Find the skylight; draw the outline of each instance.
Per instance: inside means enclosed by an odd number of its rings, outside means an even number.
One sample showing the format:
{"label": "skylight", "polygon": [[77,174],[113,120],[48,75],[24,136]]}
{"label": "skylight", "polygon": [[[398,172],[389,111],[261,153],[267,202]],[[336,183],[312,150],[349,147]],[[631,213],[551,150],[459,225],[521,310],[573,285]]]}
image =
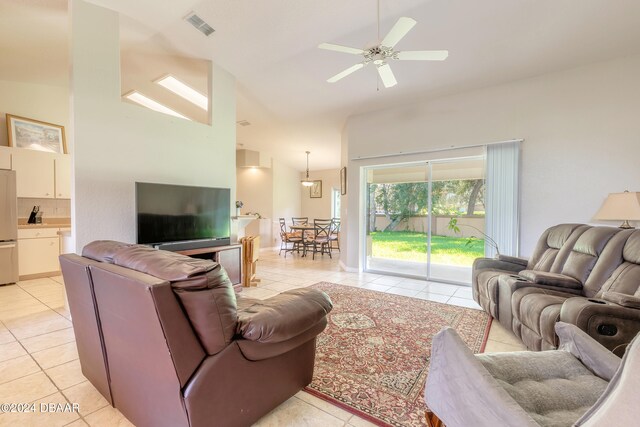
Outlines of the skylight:
{"label": "skylight", "polygon": [[168,75],[160,79],[155,82],[179,96],[194,104],[200,108],[206,111],[208,110],[208,98],[204,95],[194,89],[171,75]]}
{"label": "skylight", "polygon": [[133,91],[124,96],[128,99],[143,106],[155,111],[170,115],[191,121],[192,120],[175,111],[147,97],[136,91]]}

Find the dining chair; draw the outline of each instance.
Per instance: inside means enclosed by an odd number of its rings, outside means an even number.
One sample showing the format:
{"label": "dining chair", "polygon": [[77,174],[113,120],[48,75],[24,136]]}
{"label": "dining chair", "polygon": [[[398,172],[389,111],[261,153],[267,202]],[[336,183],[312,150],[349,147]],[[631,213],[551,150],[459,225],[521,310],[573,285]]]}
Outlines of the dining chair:
{"label": "dining chair", "polygon": [[339,238],[341,222],[340,218],[332,218],[332,227],[329,236],[329,242],[330,240],[329,248],[330,252],[333,248],[334,250],[333,244],[336,244],[335,250],[336,248],[340,252]]}
{"label": "dining chair", "polygon": [[330,247],[330,242],[329,238],[332,225],[332,219],[314,219],[314,225],[313,236],[309,237],[305,237],[304,244],[304,252],[306,256],[307,248],[312,248],[313,258],[315,261],[315,253],[320,252],[322,256],[326,253],[332,258]]}
{"label": "dining chair", "polygon": [[[309,218],[307,217],[292,217],[292,225],[305,225],[309,223]],[[302,238],[304,234],[304,236],[308,236],[312,235],[309,233],[297,230],[295,230],[291,232],[293,233],[297,236]]]}
{"label": "dining chair", "polygon": [[[303,241],[301,234],[291,233],[287,232],[286,227],[286,222],[284,218],[279,218],[281,242],[279,256],[283,250],[285,253],[285,259],[287,252],[300,251],[300,245]],[[292,245],[291,247],[287,246],[290,244]]]}

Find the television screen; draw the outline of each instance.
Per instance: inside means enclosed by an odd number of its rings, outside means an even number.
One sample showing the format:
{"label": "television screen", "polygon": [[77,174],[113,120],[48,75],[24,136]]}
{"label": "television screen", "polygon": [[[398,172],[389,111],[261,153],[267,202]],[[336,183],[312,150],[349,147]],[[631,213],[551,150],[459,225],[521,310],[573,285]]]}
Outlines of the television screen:
{"label": "television screen", "polygon": [[169,242],[180,242],[193,240],[216,239],[228,239],[230,235],[230,189],[185,186],[149,183],[136,183],[137,242],[141,244],[157,244]]}

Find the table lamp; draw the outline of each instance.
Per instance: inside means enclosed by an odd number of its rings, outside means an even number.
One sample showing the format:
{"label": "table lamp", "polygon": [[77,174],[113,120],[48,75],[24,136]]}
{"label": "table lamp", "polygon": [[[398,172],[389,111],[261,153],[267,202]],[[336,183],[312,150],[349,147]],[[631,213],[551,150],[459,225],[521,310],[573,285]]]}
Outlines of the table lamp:
{"label": "table lamp", "polygon": [[597,220],[618,220],[623,222],[619,227],[623,229],[629,229],[636,228],[628,224],[630,220],[635,221],[640,220],[640,193],[626,191],[622,193],[610,193],[607,197],[599,210],[593,218]]}

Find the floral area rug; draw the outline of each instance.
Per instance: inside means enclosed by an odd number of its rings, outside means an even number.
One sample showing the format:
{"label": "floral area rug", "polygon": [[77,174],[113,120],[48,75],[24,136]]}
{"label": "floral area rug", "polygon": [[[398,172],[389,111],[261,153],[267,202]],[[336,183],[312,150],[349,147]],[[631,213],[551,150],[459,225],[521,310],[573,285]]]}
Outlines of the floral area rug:
{"label": "floral area rug", "polygon": [[432,337],[444,326],[452,326],[473,352],[483,352],[490,326],[490,317],[482,311],[352,287],[322,282],[312,286],[327,293],[334,304],[326,330],[318,338],[314,377],[306,391],[381,426],[425,426],[424,384],[427,377]]}

